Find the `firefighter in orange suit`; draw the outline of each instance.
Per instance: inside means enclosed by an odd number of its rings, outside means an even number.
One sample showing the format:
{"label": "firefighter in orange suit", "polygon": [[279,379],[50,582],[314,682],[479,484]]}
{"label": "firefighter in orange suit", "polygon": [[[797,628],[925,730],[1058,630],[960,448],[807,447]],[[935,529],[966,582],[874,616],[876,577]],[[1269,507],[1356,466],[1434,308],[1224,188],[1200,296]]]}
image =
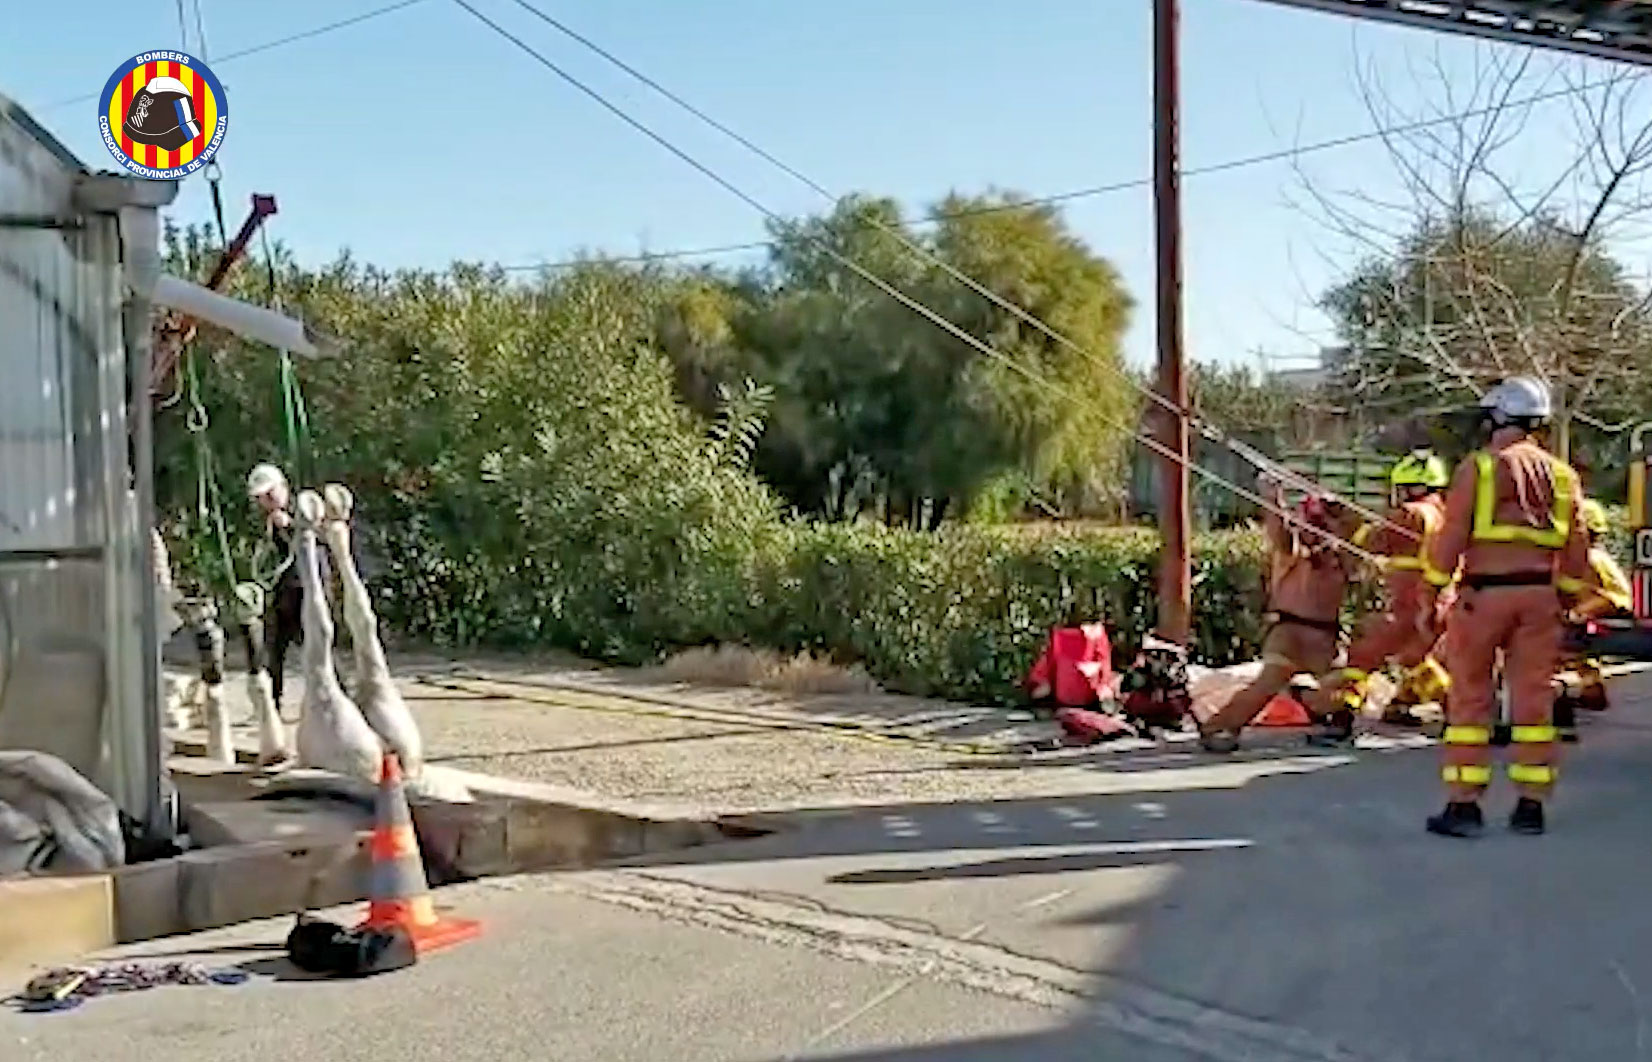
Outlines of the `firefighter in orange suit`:
{"label": "firefighter in orange suit", "polygon": [[1405,669],[1396,698],[1393,721],[1414,722],[1401,705],[1438,701],[1449,683],[1444,667],[1431,655],[1441,632],[1440,609],[1449,604],[1449,592],[1434,594],[1423,577],[1428,549],[1444,518],[1443,488],[1450,482],[1446,465],[1430,451],[1419,450],[1397,461],[1389,473],[1391,507],[1381,522],[1365,525],[1354,535],[1354,543],[1379,557],[1385,601],[1385,611],[1367,618],[1359,629],[1342,668],[1325,676],[1311,706],[1320,719],[1310,742],[1323,745],[1351,739],[1355,717],[1365,699],[1372,672],[1393,662]]}
{"label": "firefighter in orange suit", "polygon": [[[1597,502],[1587,499],[1582,507],[1583,521],[1589,544],[1588,572],[1580,599],[1566,616],[1568,625],[1582,627],[1592,620],[1616,614],[1628,613],[1632,607],[1632,589],[1628,578],[1601,541],[1608,530],[1605,509]],[[1610,706],[1598,661],[1585,657],[1574,655],[1563,661],[1562,670],[1572,670],[1579,680],[1576,690],[1561,688],[1556,701],[1555,721],[1563,741],[1575,742],[1577,738],[1575,713],[1579,709],[1601,711]]]}
{"label": "firefighter in orange suit", "polygon": [[1532,377],[1512,377],[1493,388],[1481,401],[1481,413],[1492,429],[1488,446],[1469,455],[1458,467],[1448,489],[1443,524],[1430,549],[1425,578],[1432,587],[1447,587],[1461,564],[1461,585],[1446,622],[1445,655],[1451,681],[1443,745],[1448,804],[1426,823],[1431,832],[1452,837],[1474,837],[1484,828],[1480,801],[1492,778],[1491,731],[1497,709],[1493,673],[1501,650],[1510,703],[1512,754],[1507,773],[1520,794],[1508,825],[1518,833],[1537,834],[1544,831],[1544,804],[1555,779],[1557,736],[1553,723],[1553,678],[1561,657],[1563,598],[1583,590],[1588,548],[1581,513],[1583,497],[1575,470],[1543,448],[1533,435],[1552,415],[1548,386]]}
{"label": "firefighter in orange suit", "polygon": [[1210,752],[1226,753],[1237,750],[1240,731],[1261,713],[1275,695],[1285,690],[1297,673],[1324,674],[1334,662],[1341,638],[1340,611],[1351,565],[1336,540],[1355,531],[1345,506],[1313,496],[1304,499],[1292,520],[1284,519],[1284,498],[1277,481],[1267,481],[1270,506],[1263,523],[1269,548],[1268,629],[1263,641],[1262,669],[1257,677],[1200,725],[1201,743]]}

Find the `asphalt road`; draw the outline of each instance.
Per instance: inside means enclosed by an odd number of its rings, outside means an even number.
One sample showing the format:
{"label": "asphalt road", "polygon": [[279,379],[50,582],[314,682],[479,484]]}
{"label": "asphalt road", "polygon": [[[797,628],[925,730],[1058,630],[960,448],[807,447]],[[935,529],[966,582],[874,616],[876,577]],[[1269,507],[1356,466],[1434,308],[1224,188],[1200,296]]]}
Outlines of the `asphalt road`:
{"label": "asphalt road", "polygon": [[[1652,677],[1620,680],[1615,711],[1587,722],[1583,745],[1569,752],[1547,837],[1516,837],[1496,828],[1474,843],[1433,838],[1421,826],[1441,798],[1432,750],[1392,748],[1326,757],[1268,748],[1230,762],[1120,756],[1059,794],[948,802],[891,800],[883,806],[802,817],[795,829],[767,837],[593,870],[463,886],[440,897],[490,926],[486,938],[400,974],[353,984],[291,982],[273,952],[286,926],[272,923],[144,946],[140,953],[219,948],[210,961],[250,967],[255,982],[236,988],[180,988],[92,1002],[73,1013],[48,1017],[0,1014],[0,1058],[247,1061],[273,1058],[505,1060],[886,1060],[890,1062],[1111,1059],[1133,1062],[1463,1062],[1622,1062],[1652,1055],[1652,800]],[[1513,798],[1500,784],[1487,808],[1498,822]]]}

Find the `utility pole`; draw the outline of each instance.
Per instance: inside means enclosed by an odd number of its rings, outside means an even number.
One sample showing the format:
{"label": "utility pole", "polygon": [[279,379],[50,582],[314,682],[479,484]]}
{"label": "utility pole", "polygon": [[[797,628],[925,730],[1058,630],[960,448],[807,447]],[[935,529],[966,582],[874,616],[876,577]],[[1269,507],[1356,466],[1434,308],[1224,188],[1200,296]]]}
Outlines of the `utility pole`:
{"label": "utility pole", "polygon": [[1159,510],[1162,550],[1159,583],[1159,635],[1184,646],[1189,644],[1191,601],[1189,455],[1187,419],[1188,397],[1183,350],[1181,228],[1179,149],[1179,0],[1154,0],[1154,197],[1156,228],[1157,320],[1157,387],[1166,404],[1158,408],[1158,440],[1168,453],[1160,453]]}

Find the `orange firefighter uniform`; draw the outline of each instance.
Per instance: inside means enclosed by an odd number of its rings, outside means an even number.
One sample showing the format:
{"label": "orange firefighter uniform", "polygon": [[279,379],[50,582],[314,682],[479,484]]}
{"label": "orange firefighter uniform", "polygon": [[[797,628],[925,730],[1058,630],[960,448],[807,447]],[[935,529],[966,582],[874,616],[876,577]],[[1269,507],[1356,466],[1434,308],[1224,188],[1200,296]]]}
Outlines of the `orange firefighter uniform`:
{"label": "orange firefighter uniform", "polygon": [[1296,522],[1282,519],[1283,499],[1276,486],[1263,524],[1270,551],[1267,619],[1269,626],[1262,645],[1262,668],[1257,677],[1200,725],[1203,746],[1216,753],[1235,750],[1239,734],[1298,673],[1324,674],[1336,660],[1341,634],[1339,613],[1350,574],[1350,563],[1335,541],[1347,519],[1343,509],[1310,497],[1298,508]]}
{"label": "orange firefighter uniform", "polygon": [[[1607,530],[1605,510],[1596,502],[1589,500],[1583,504],[1584,523],[1589,539],[1588,570],[1579,599],[1566,617],[1569,624],[1580,627],[1592,620],[1615,614],[1627,613],[1632,609],[1633,593],[1629,579],[1613,557],[1599,542]],[[1576,741],[1575,712],[1578,708],[1598,711],[1608,708],[1608,699],[1599,661],[1572,653],[1563,660],[1562,669],[1571,671],[1578,678],[1575,689],[1560,681],[1561,692],[1556,704],[1556,720],[1565,741]]]}
{"label": "orange firefighter uniform", "polygon": [[1325,678],[1314,706],[1328,728],[1323,737],[1342,738],[1351,734],[1354,713],[1363,705],[1372,673],[1392,662],[1404,669],[1397,703],[1424,703],[1441,699],[1450,681],[1445,669],[1432,653],[1443,631],[1443,609],[1450,605],[1451,589],[1435,592],[1424,578],[1428,551],[1444,520],[1444,499],[1436,490],[1446,485],[1449,476],[1438,458],[1419,453],[1400,460],[1390,474],[1397,501],[1378,523],[1365,525],[1354,535],[1354,543],[1379,557],[1385,609],[1363,620],[1348,650],[1345,666]]}
{"label": "orange firefighter uniform", "polygon": [[1528,430],[1549,415],[1548,389],[1538,381],[1520,378],[1502,384],[1485,398],[1496,428],[1486,449],[1471,454],[1458,467],[1448,490],[1442,526],[1430,549],[1426,578],[1433,587],[1445,587],[1461,563],[1463,582],[1446,621],[1445,652],[1451,683],[1443,745],[1449,801],[1445,811],[1429,820],[1430,831],[1455,836],[1472,836],[1481,826],[1479,801],[1492,778],[1491,732],[1496,712],[1494,673],[1500,651],[1509,692],[1513,748],[1508,773],[1522,796],[1509,825],[1520,832],[1542,832],[1542,803],[1555,783],[1557,736],[1552,720],[1554,674],[1562,653],[1562,595],[1580,591],[1587,568],[1587,542],[1579,515],[1583,499],[1576,472],[1529,437]]}

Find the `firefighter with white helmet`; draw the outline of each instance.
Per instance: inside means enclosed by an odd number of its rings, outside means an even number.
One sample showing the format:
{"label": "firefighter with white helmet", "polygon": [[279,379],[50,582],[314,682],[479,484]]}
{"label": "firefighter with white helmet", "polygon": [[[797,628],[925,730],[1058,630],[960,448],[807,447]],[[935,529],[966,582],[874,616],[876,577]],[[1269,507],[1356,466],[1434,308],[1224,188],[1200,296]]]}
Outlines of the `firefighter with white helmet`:
{"label": "firefighter with white helmet", "polygon": [[273,588],[267,599],[268,610],[263,623],[263,661],[270,674],[272,700],[278,712],[283,691],[286,654],[294,644],[302,642],[302,615],[303,589],[296,567],[290,563],[294,530],[291,507],[291,489],[284,473],[274,464],[262,463],[250,470],[247,483],[249,498],[264,515],[267,531],[281,559],[281,565]]}
{"label": "firefighter with white helmet", "polygon": [[1446,464],[1430,450],[1420,449],[1398,460],[1390,470],[1390,507],[1381,520],[1364,526],[1355,533],[1353,542],[1378,557],[1382,578],[1385,610],[1364,620],[1347,652],[1345,666],[1323,678],[1310,706],[1318,717],[1318,727],[1310,739],[1315,744],[1340,742],[1351,738],[1356,715],[1363,704],[1372,673],[1392,662],[1405,670],[1389,721],[1415,722],[1403,706],[1440,700],[1449,682],[1444,668],[1431,653],[1442,631],[1440,606],[1449,604],[1449,591],[1436,595],[1424,578],[1427,552],[1444,519],[1443,491],[1450,479]]}
{"label": "firefighter with white helmet", "polygon": [[1461,580],[1446,623],[1445,653],[1451,684],[1443,742],[1447,805],[1427,822],[1430,832],[1453,837],[1476,836],[1484,826],[1480,802],[1492,779],[1492,729],[1496,711],[1494,674],[1500,652],[1509,693],[1512,746],[1508,775],[1520,793],[1508,825],[1518,833],[1536,834],[1545,830],[1544,802],[1553,789],[1558,736],[1553,723],[1553,677],[1561,657],[1563,598],[1584,590],[1588,544],[1582,518],[1583,496],[1576,471],[1542,447],[1535,435],[1553,415],[1550,392],[1542,380],[1513,376],[1494,387],[1480,402],[1480,417],[1490,430],[1488,444],[1461,461],[1447,489],[1443,524],[1427,550],[1425,581],[1437,592],[1451,585],[1460,566]]}

